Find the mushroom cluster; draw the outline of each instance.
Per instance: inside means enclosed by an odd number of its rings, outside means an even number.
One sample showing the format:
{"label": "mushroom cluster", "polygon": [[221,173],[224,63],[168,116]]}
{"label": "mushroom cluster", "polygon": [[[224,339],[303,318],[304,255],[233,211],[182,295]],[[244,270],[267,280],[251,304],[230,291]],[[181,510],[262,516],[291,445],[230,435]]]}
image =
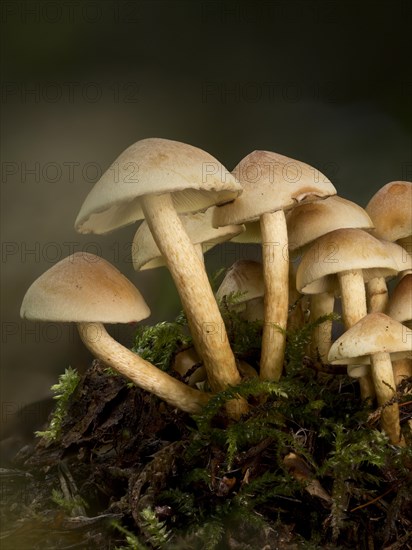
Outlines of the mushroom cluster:
{"label": "mushroom cluster", "polygon": [[[381,424],[393,444],[402,444],[395,382],[411,375],[411,308],[401,306],[411,302],[412,182],[393,182],[383,187],[371,200],[366,209],[336,195],[336,190],[328,178],[309,165],[274,152],[255,151],[248,155],[230,172],[215,158],[199,148],[167,139],[149,138],[137,142],[122,153],[91,190],[81,208],[74,227],[81,233],[104,234],[131,223],[141,222],[134,238],[132,256],[135,269],[151,269],[165,264],[171,273],[187,319],[194,345],[191,357],[185,357],[180,368],[187,371],[185,364],[199,363],[205,384],[185,383],[151,364],[115,341],[104,328],[104,323],[126,323],[145,319],[150,313],[138,289],[106,260],[87,253],[76,253],[56,264],[31,285],[22,301],[21,314],[26,319],[77,323],[82,341],[96,357],[137,384],[175,407],[192,414],[200,412],[213,394],[241,384],[243,379],[257,375],[253,369],[236,358],[231,347],[218,303],[235,292],[241,297],[233,307],[245,321],[261,321],[262,341],[259,375],[262,380],[278,382],[283,373],[287,328],[297,328],[333,311],[340,299],[345,332],[333,343],[332,321],[323,322],[313,333],[308,355],[320,367],[327,363],[345,364],[352,373],[358,365],[361,396],[382,407]],[[211,288],[202,255],[216,244],[229,240],[239,243],[261,243],[262,263],[242,259],[230,268],[216,296]],[[236,420],[252,406],[238,395],[225,406],[228,416]],[[398,288],[391,297],[386,281],[399,275]],[[289,259],[289,251],[294,251],[294,261]]]}

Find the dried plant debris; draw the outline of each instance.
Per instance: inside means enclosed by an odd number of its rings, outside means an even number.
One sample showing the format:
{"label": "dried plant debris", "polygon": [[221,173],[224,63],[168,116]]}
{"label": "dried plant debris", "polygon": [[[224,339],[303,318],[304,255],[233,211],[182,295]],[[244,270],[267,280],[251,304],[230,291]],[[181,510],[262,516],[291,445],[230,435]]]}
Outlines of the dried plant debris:
{"label": "dried plant debris", "polygon": [[[199,416],[192,417],[171,407],[95,361],[83,377],[60,379],[58,390],[60,408],[51,415],[49,434],[58,410],[59,423],[53,437],[42,436],[35,447],[20,450],[11,468],[0,470],[2,501],[0,510],[3,529],[0,541],[2,549],[132,549],[278,549],[298,550],[302,548],[412,549],[412,464],[411,437],[408,422],[411,416],[410,379],[396,388],[406,446],[393,446],[378,429],[369,407],[362,402],[355,382],[342,374],[321,374],[309,366],[305,353],[312,326],[307,327],[287,336],[285,374],[278,383],[252,379],[214,396]],[[236,340],[237,356],[258,367],[260,327],[241,320],[223,306],[232,344]],[[166,327],[173,343],[162,360],[156,338],[165,339],[165,324],[139,332],[136,343],[149,354],[152,345],[158,364],[167,368],[171,356],[187,343],[179,325]],[[238,421],[230,421],[224,413],[224,403],[239,395],[247,400],[251,409]]]}

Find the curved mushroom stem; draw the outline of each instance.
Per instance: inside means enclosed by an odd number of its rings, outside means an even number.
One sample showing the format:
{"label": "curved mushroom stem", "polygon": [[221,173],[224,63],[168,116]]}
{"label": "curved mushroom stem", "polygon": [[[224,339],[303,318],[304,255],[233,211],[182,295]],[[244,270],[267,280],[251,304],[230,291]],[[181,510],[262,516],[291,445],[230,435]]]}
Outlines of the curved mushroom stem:
{"label": "curved mushroom stem", "polygon": [[131,380],[139,387],[154,394],[171,405],[191,414],[199,413],[209,400],[211,395],[189,387],[143,359],[114,340],[107,332],[103,324],[87,322],[78,324],[78,329],[81,339],[92,354],[103,362]]}
{"label": "curved mushroom stem", "polygon": [[375,386],[378,404],[383,407],[381,417],[381,421],[382,429],[386,432],[392,444],[401,444],[400,422],[399,415],[399,408],[397,403],[385,406],[395,395],[395,382],[393,374],[392,364],[388,353],[381,352],[371,355],[371,364],[372,378]]}
{"label": "curved mushroom stem", "polygon": [[[364,280],[363,279],[362,270],[349,270],[338,274],[341,293],[342,311],[342,315],[345,327],[348,329],[357,323],[361,319],[367,315],[366,293]],[[374,386],[370,374],[359,379],[362,400],[374,399],[375,395]]]}
{"label": "curved mushroom stem", "polygon": [[[327,359],[330,348],[332,344],[332,320],[327,320],[316,327],[313,332],[311,346],[311,356],[316,360],[318,357],[322,363],[327,363]],[[335,299],[333,293],[325,292],[311,296],[310,307],[310,322],[314,322],[321,317],[333,313]]]}
{"label": "curved mushroom stem", "polygon": [[[204,266],[186,232],[176,211],[170,193],[161,195],[148,195],[142,198],[142,205],[146,220],[158,247],[164,257],[169,270],[174,280],[182,302],[193,338],[195,346],[204,363],[212,391],[217,392],[239,384],[242,381],[236,366],[235,358],[230,347],[223,320],[210,285]],[[246,401],[239,400],[239,413],[248,411]]]}
{"label": "curved mushroom stem", "polygon": [[377,312],[383,312],[386,310],[388,303],[388,291],[385,279],[384,277],[375,277],[366,283],[366,287],[368,306],[368,313]]}
{"label": "curved mushroom stem", "polygon": [[262,252],[265,293],[264,300],[264,320],[260,366],[260,379],[278,381],[282,375],[286,338],[285,331],[287,326],[289,294],[288,289],[289,267],[287,226],[284,212],[280,210],[273,213],[263,214],[260,219],[262,242]]}

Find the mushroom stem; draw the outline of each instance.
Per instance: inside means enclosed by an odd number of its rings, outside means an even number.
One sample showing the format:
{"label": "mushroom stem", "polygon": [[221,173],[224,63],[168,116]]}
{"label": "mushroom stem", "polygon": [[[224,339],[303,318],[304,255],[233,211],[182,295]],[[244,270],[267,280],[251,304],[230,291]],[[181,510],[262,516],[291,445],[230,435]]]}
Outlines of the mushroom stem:
{"label": "mushroom stem", "polygon": [[362,270],[354,270],[346,271],[337,274],[339,279],[342,303],[342,315],[345,326],[348,329],[354,325],[367,314],[366,296],[364,280],[363,281]]}
{"label": "mushroom stem", "polygon": [[212,291],[203,265],[174,208],[172,198],[168,193],[161,195],[147,195],[142,198],[142,205],[146,220],[149,226],[157,245],[162,253],[176,285],[185,311],[196,348],[204,363],[212,391],[217,392],[240,383],[241,379],[237,369],[235,359],[229,344],[223,320]]}
{"label": "mushroom stem", "polygon": [[191,414],[199,413],[209,400],[211,395],[189,387],[143,359],[114,340],[107,332],[103,324],[99,323],[84,322],[78,324],[78,329],[81,339],[92,354],[103,362],[131,380],[139,387],[154,394],[171,405]]}
{"label": "mushroom stem", "polygon": [[198,256],[203,265],[204,265],[204,256],[202,246],[202,244],[198,243],[193,245],[196,253]]}
{"label": "mushroom stem", "polygon": [[375,277],[366,283],[366,287],[368,306],[368,313],[377,312],[383,312],[386,310],[388,303],[388,291],[385,279],[384,277]]}
{"label": "mushroom stem", "polygon": [[[332,320],[327,320],[316,327],[313,332],[311,346],[311,355],[315,360],[319,358],[322,363],[326,363],[329,351],[332,344]],[[335,299],[333,293],[323,292],[325,293],[316,294],[311,296],[310,307],[310,322],[314,322],[322,316],[333,313]]]}
{"label": "mushroom stem", "polygon": [[399,408],[397,403],[385,406],[395,395],[395,383],[392,366],[389,353],[382,352],[371,355],[371,365],[372,377],[376,392],[378,405],[383,406],[381,417],[381,421],[382,429],[386,432],[392,444],[399,444],[401,440],[399,413]]}
{"label": "mushroom stem", "polygon": [[[339,281],[341,293],[342,311],[342,316],[345,327],[348,329],[357,323],[361,319],[367,315],[367,310],[365,284],[363,279],[362,270],[356,270],[345,271],[337,274]],[[371,375],[367,375],[359,379],[360,389],[362,400],[374,399],[375,395],[375,387],[372,382]]]}
{"label": "mushroom stem", "polygon": [[278,381],[282,373],[286,339],[285,332],[287,324],[288,310],[288,279],[289,275],[288,240],[286,221],[284,212],[280,210],[273,213],[266,213],[261,216],[260,222],[262,241],[262,252],[265,293],[264,300],[264,323],[262,339],[262,348],[260,364],[260,378],[266,380]]}

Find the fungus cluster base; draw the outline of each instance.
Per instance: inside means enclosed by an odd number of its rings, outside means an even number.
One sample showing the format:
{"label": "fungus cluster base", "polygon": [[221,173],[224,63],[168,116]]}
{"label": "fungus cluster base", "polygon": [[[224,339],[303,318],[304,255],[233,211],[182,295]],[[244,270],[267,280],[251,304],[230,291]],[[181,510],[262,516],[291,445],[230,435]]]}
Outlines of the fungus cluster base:
{"label": "fungus cluster base", "polygon": [[[211,401],[201,416],[191,418],[134,386],[96,361],[79,381],[70,397],[55,439],[36,439],[36,445],[21,449],[10,466],[0,471],[2,487],[1,521],[3,528],[1,549],[132,549],[251,549],[274,548],[293,550],[303,548],[406,549],[412,546],[412,468],[411,435],[406,425],[411,415],[410,380],[398,387],[402,426],[408,445],[403,448],[392,446],[378,428],[379,412],[373,413],[361,402],[356,384],[344,375],[318,373],[303,355],[305,339],[302,333],[297,339],[289,335],[286,359],[286,374],[278,384],[253,379],[236,389],[251,405],[249,413],[238,422],[230,422],[219,412],[234,393],[224,392]],[[232,323],[229,332],[238,357],[247,359],[251,365],[257,365],[260,348],[254,346],[253,335],[259,336],[259,328],[251,326],[244,333]]]}

